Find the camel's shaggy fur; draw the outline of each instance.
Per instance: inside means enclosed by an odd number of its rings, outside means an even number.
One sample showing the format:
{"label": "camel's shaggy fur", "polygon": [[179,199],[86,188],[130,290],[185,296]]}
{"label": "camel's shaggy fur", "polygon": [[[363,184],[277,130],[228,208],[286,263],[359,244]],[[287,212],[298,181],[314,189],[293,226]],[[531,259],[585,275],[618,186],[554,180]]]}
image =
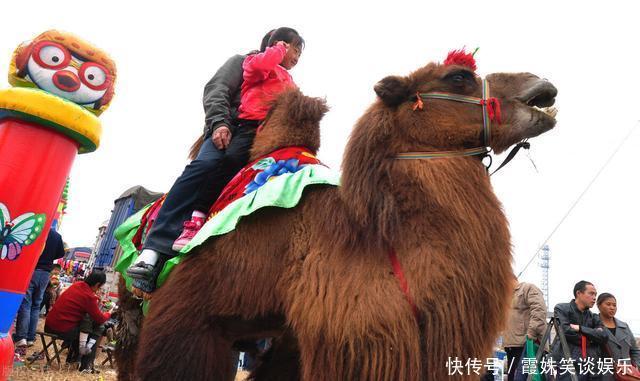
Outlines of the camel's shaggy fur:
{"label": "camel's shaggy fur", "polygon": [[[399,152],[445,150],[475,147],[481,144],[482,114],[480,106],[447,101],[425,101],[425,109],[414,111],[411,97],[418,92],[443,91],[480,97],[480,80],[465,67],[430,64],[406,77],[386,77],[374,87],[379,99],[363,114],[353,130],[344,157],[341,187],[317,186],[306,191],[298,207],[291,210],[273,208],[262,210],[244,219],[235,231],[207,242],[176,268],[165,285],[156,292],[140,338],[135,371],[140,380],[231,380],[235,364],[232,359],[234,342],[274,336],[276,342],[253,377],[260,380],[457,380],[468,376],[447,376],[446,362],[449,357],[486,359],[506,316],[512,278],[510,240],[507,221],[481,161],[473,157],[431,160],[393,160]],[[316,151],[319,145],[319,121],[326,109],[325,102],[291,90],[277,101],[263,131],[257,137],[251,156],[256,157],[285,145],[305,145]],[[525,105],[520,98],[541,80],[529,73],[489,75],[494,94],[502,102],[503,124],[494,126],[492,148],[499,152],[523,139],[539,135],[553,127],[555,120]],[[419,313],[415,316],[392,270],[387,253],[395,249]]]}

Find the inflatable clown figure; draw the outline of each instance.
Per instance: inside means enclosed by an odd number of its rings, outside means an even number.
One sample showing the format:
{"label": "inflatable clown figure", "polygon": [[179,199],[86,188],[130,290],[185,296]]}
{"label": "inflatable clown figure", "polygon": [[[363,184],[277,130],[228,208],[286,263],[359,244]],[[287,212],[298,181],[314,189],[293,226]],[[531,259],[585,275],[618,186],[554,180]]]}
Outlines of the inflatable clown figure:
{"label": "inflatable clown figure", "polygon": [[108,107],[113,96],[116,73],[115,64],[103,51],[71,34],[51,30],[41,34],[31,41],[22,44],[15,50],[10,67],[9,83],[14,87],[0,90],[0,381],[7,379],[11,368],[14,348],[10,335],[11,326],[29,284],[32,273],[45,243],[48,232],[56,216],[64,187],[76,154],[91,152],[97,149],[101,134],[101,123],[97,117]]}
{"label": "inflatable clown figure", "polygon": [[9,77],[9,81],[13,86],[37,88],[82,106],[98,116],[106,109],[114,94],[115,64],[106,54],[74,36],[53,30],[40,35],[30,42],[19,46],[15,51],[11,65]]}

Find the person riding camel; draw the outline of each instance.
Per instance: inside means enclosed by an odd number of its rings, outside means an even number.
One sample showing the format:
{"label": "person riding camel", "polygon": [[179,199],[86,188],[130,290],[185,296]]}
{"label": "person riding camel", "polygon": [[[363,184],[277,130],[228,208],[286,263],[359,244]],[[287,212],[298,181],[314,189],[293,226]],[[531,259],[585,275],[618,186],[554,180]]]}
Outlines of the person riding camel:
{"label": "person riding camel", "polygon": [[206,214],[227,183],[247,164],[250,150],[258,128],[267,115],[272,101],[285,90],[296,86],[289,72],[297,63],[305,43],[297,31],[285,26],[269,32],[263,40],[262,52],[254,52],[243,58],[241,76],[237,75],[237,66],[241,56],[234,56],[222,66],[205,89],[205,109],[207,105],[207,88],[215,89],[210,98],[214,104],[232,105],[229,101],[240,87],[240,99],[236,117],[231,111],[222,119],[212,120],[196,158],[188,165],[169,191],[156,219],[144,243],[142,252],[135,263],[126,272],[134,281],[133,286],[147,292],[153,291],[157,276],[164,263],[186,245],[196,234],[205,222]]}

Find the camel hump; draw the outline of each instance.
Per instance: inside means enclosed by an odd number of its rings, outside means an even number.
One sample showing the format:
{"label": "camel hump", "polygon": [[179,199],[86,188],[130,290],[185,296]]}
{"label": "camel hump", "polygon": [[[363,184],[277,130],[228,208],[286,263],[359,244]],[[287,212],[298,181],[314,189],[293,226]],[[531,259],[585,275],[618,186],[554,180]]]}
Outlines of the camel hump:
{"label": "camel hump", "polygon": [[299,89],[295,88],[285,92],[279,97],[274,106],[274,110],[278,107],[283,107],[288,117],[290,124],[293,124],[293,127],[306,123],[318,124],[328,110],[326,99],[323,98],[311,97],[304,95]]}
{"label": "camel hump", "polygon": [[299,89],[295,88],[283,92],[274,102],[270,111],[265,119],[256,136],[251,153],[252,160],[284,147],[295,146],[306,147],[316,155],[320,145],[320,122],[322,118],[329,109],[325,99],[306,96]]}

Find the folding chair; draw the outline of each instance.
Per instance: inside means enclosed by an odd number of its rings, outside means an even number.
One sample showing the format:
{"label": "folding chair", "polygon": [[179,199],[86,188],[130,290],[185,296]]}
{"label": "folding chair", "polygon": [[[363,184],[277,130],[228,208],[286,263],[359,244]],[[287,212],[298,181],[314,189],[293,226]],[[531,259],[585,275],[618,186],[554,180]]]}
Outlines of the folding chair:
{"label": "folding chair", "polygon": [[[42,342],[43,348],[39,353],[33,356],[33,360],[27,362],[24,364],[29,365],[36,361],[43,353],[46,358],[46,365],[51,366],[54,361],[57,361],[59,369],[61,367],[61,363],[60,356],[63,350],[67,348],[67,346],[64,342],[63,339],[54,334],[44,332],[40,331],[35,332],[40,338]],[[49,350],[50,347],[53,347],[53,355],[50,355]],[[57,345],[57,341],[62,341],[62,344],[59,346]],[[50,340],[47,343],[47,338]]]}

